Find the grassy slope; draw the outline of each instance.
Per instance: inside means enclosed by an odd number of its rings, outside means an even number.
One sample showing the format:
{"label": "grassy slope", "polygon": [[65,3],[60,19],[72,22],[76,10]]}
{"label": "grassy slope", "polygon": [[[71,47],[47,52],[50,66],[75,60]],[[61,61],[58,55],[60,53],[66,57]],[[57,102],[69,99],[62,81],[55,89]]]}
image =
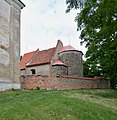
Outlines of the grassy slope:
{"label": "grassy slope", "polygon": [[46,90],[41,91],[37,90],[19,91],[4,92],[0,93],[0,120],[117,120],[117,91],[115,90],[104,90],[92,89],[90,90],[83,90],[63,91],[44,91]]}

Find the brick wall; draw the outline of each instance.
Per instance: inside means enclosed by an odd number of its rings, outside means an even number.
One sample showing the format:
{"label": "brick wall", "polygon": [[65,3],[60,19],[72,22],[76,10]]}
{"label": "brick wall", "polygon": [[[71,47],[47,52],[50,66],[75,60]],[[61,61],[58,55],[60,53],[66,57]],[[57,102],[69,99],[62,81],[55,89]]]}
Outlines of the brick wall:
{"label": "brick wall", "polygon": [[29,75],[27,76],[21,76],[21,88],[24,89],[45,89],[49,90],[47,89],[63,90],[77,89],[86,88],[110,88],[110,86],[109,81],[107,81],[95,78],[78,77],[76,76],[64,76],[56,77],[40,76]]}

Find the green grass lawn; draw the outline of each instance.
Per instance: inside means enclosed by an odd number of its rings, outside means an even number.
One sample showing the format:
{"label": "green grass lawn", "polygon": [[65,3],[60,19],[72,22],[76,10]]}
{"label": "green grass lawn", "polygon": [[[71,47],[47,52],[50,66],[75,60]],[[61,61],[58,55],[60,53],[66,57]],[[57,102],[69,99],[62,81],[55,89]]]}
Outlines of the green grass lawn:
{"label": "green grass lawn", "polygon": [[115,90],[92,89],[91,89],[80,90],[60,91],[56,91],[36,90],[30,90],[22,91],[20,90],[14,91],[0,92],[0,120],[117,120],[117,91]]}

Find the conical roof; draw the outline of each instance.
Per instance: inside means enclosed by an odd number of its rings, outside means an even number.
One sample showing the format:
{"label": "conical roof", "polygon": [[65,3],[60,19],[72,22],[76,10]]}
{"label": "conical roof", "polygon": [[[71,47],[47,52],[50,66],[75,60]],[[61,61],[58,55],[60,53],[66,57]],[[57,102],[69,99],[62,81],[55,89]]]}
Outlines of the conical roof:
{"label": "conical roof", "polygon": [[65,66],[66,66],[62,61],[58,60],[56,61],[51,65],[54,66],[58,65]]}
{"label": "conical roof", "polygon": [[79,51],[75,49],[75,48],[70,45],[63,47],[59,53],[65,52],[68,51]]}

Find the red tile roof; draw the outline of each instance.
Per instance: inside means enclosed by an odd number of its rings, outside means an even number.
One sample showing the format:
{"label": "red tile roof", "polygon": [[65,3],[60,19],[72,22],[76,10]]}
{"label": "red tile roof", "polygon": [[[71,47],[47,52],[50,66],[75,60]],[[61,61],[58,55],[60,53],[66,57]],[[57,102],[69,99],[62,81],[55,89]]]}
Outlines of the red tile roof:
{"label": "red tile roof", "polygon": [[54,66],[59,65],[66,66],[62,61],[58,60],[56,61],[51,65]]}
{"label": "red tile roof", "polygon": [[63,47],[59,53],[61,53],[67,51],[79,51],[77,50],[73,47],[70,45]]}
{"label": "red tile roof", "polygon": [[26,68],[26,64],[32,57],[36,52],[37,51],[34,51],[24,54],[20,63],[20,69],[25,69]]}
{"label": "red tile roof", "polygon": [[47,50],[43,50],[38,52],[35,56],[29,63],[27,66],[31,66],[45,64],[50,63],[51,60],[53,56],[55,50],[55,46],[54,48],[51,48]]}

